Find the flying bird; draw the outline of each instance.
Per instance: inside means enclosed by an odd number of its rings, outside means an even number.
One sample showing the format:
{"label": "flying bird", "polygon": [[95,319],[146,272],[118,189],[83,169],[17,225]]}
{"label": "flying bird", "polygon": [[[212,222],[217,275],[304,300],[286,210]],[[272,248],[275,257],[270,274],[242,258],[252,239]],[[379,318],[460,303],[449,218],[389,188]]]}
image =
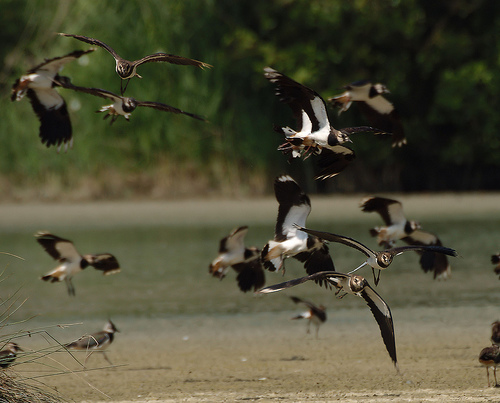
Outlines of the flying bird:
{"label": "flying bird", "polygon": [[495,265],[494,271],[495,273],[496,274],[500,276],[500,253],[491,256],[491,263]]}
{"label": "flying bird", "polygon": [[89,335],[85,335],[73,342],[64,345],[65,349],[83,350],[87,352],[84,363],[84,368],[87,360],[94,351],[102,352],[103,356],[110,365],[113,365],[107,356],[104,350],[108,348],[111,343],[113,342],[115,333],[119,331],[111,320],[108,320],[102,331],[97,332]]}
{"label": "flying bird", "polygon": [[221,280],[224,278],[231,267],[238,273],[237,278],[238,285],[241,291],[246,292],[254,288],[254,291],[264,286],[265,282],[265,274],[260,259],[261,251],[255,247],[246,248],[244,244],[244,239],[248,231],[248,226],[242,226],[235,229],[227,236],[220,240],[219,253],[209,266],[209,273]]}
{"label": "flying bird", "polygon": [[142,57],[143,58],[133,61],[127,60],[118,55],[114,49],[105,43],[97,39],[92,38],[80,35],[75,35],[63,33],[59,33],[60,36],[71,37],[89,44],[103,48],[111,54],[115,60],[116,64],[116,72],[122,80],[128,80],[123,88],[123,81],[121,81],[121,95],[123,95],[131,78],[136,77],[142,78],[136,71],[139,65],[150,62],[166,62],[178,65],[189,65],[201,68],[208,68],[213,67],[206,63],[180,56],[163,53],[156,53]]}
{"label": "flying bird", "polygon": [[301,319],[307,319],[307,332],[309,335],[310,331],[311,323],[313,323],[316,329],[316,340],[318,337],[319,329],[322,324],[327,320],[326,308],[322,305],[318,306],[309,301],[294,296],[290,296],[293,302],[297,304],[301,304],[305,305],[308,309],[304,312],[291,318],[292,320]]}
{"label": "flying bird", "polygon": [[339,115],[348,109],[354,101],[361,112],[371,125],[386,132],[392,133],[393,147],[400,147],[407,143],[402,123],[398,112],[393,105],[382,95],[390,92],[385,85],[378,83],[374,84],[368,80],[361,80],[344,86],[345,92],[341,94],[328,99],[328,103],[334,107],[339,107]]}
{"label": "flying bird", "polygon": [[278,284],[266,287],[256,292],[259,293],[271,293],[283,290],[303,283],[310,280],[316,281],[321,280],[330,284],[337,289],[337,294],[341,292],[345,293],[341,297],[350,294],[363,298],[369,307],[373,315],[379,326],[384,343],[389,354],[398,372],[395,337],[392,315],[389,307],[379,294],[372,288],[364,277],[357,275],[346,274],[333,271],[322,271],[304,277],[291,280]]}
{"label": "flying bird", "polygon": [[103,275],[108,275],[120,272],[120,267],[116,258],[112,255],[108,253],[98,254],[91,254],[81,255],[76,249],[72,241],[64,239],[45,231],[41,231],[35,234],[36,239],[46,252],[60,264],[57,267],[45,275],[40,278],[45,281],[56,282],[66,281],[68,293],[71,297],[75,295],[75,290],[72,281],[72,277],[86,268],[90,265],[98,270],[103,271]]}
{"label": "flying bird", "polygon": [[293,178],[287,175],[281,175],[275,179],[274,185],[275,195],[279,205],[274,239],[269,241],[262,250],[261,259],[265,268],[271,271],[285,271],[284,262],[286,258],[293,257],[303,263],[307,273],[311,274],[319,271],[334,270],[334,265],[325,242],[316,237],[297,230],[295,225],[304,226],[311,209],[310,199]]}
{"label": "flying bird", "polygon": [[157,110],[179,114],[183,114],[202,121],[206,121],[204,118],[198,115],[190,113],[169,105],[157,102],[145,101],[139,101],[131,97],[120,96],[104,89],[83,87],[73,85],[69,79],[63,79],[58,82],[64,88],[81,92],[111,100],[113,103],[102,107],[96,112],[107,112],[103,119],[105,119],[111,116],[111,125],[119,116],[123,116],[128,121],[132,112],[138,107],[149,107]]}
{"label": "flying bird", "polygon": [[281,102],[289,105],[297,122],[297,130],[287,127],[278,127],[274,129],[284,135],[286,142],[277,149],[287,154],[291,154],[292,158],[302,157],[307,158],[311,153],[319,156],[318,166],[321,170],[315,179],[325,179],[335,176],[348,166],[356,158],[353,150],[343,144],[351,142],[350,135],[362,132],[370,132],[377,135],[381,134],[385,135],[390,134],[381,130],[366,126],[345,128],[337,130],[330,124],[324,99],[315,91],[295,81],[270,67],[265,67],[264,72],[265,77],[276,86],[276,94]]}
{"label": "flying bird", "polygon": [[24,350],[15,342],[7,342],[2,348],[0,352],[0,367],[4,369],[9,367],[13,364],[17,357],[17,353]]}
{"label": "flying bird", "polygon": [[74,51],[64,56],[47,59],[42,63],[30,69],[27,73],[16,80],[12,87],[11,96],[11,101],[19,101],[27,94],[34,111],[40,122],[39,136],[42,143],[49,147],[53,145],[57,147],[58,152],[64,144],[65,151],[72,146],[73,142],[71,122],[65,101],[55,88],[58,86],[57,81],[61,79],[59,73],[65,64],[77,59],[84,55],[94,51],[94,49],[83,51]]}
{"label": "flying bird", "polygon": [[499,387],[496,376],[496,371],[497,367],[500,363],[500,347],[494,343],[492,346],[483,348],[479,355],[479,361],[482,365],[486,367],[488,385],[489,388],[490,386],[489,368],[493,368],[493,372],[495,381],[495,387]]}
{"label": "flying bird", "polygon": [[395,242],[409,235],[421,227],[417,221],[411,221],[407,220],[404,214],[402,205],[399,201],[391,199],[379,197],[369,197],[362,199],[360,206],[363,212],[377,212],[381,217],[386,225],[385,227],[376,227],[370,230],[370,234],[377,237],[378,246],[382,246],[389,248],[393,246]]}
{"label": "flying bird", "polygon": [[[394,257],[399,255],[407,251],[425,252],[440,253],[451,256],[457,256],[457,252],[453,249],[441,246],[421,245],[412,245],[389,248],[381,251],[374,251],[360,242],[352,238],[327,232],[312,230],[306,228],[298,227],[300,230],[324,240],[340,243],[351,247],[363,253],[368,259],[348,274],[353,273],[365,265],[369,265],[372,269],[375,285],[378,285],[380,274],[380,272],[388,267],[392,262]],[[377,275],[375,275],[375,269],[379,270]]]}

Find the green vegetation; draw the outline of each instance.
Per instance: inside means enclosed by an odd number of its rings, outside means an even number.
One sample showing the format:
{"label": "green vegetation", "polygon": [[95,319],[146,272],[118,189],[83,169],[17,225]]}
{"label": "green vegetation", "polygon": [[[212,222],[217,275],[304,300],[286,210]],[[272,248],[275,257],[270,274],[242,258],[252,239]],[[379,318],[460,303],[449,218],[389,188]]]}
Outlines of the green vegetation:
{"label": "green vegetation", "polygon": [[[269,65],[315,89],[325,97],[339,93],[340,86],[366,77],[386,84],[403,118],[409,143],[404,149],[392,150],[387,142],[366,137],[354,139],[358,162],[336,178],[318,186],[324,191],[335,189],[347,191],[498,189],[500,159],[499,116],[499,49],[500,3],[495,1],[363,0],[192,0],[104,1],[0,0],[2,15],[0,89],[2,93],[0,113],[0,183],[5,195],[23,195],[16,188],[32,189],[24,195],[39,198],[59,197],[66,191],[79,189],[75,197],[121,197],[133,194],[172,196],[218,192],[229,194],[271,192],[271,178],[285,169],[310,181],[310,162],[295,161],[290,167],[276,148],[280,140],[272,126],[293,124],[290,111],[274,97],[274,88],[263,78],[262,67]],[[146,64],[138,69],[143,78],[131,80],[126,94],[141,100],[159,101],[207,117],[210,123],[139,107],[128,124],[121,118],[111,126],[94,112],[104,104],[101,99],[60,89],[70,108],[75,140],[74,148],[66,153],[46,148],[37,140],[38,122],[27,99],[15,104],[7,99],[12,82],[42,60],[89,46],[73,39],[56,36],[56,31],[96,37],[112,45],[123,56],[132,60],[160,50],[212,63],[213,69],[203,70],[185,66]],[[77,85],[99,87],[118,93],[120,84],[111,56],[100,48],[80,62],[68,63],[63,72]],[[330,115],[336,128],[366,123],[354,108],[340,117],[332,110]],[[310,182],[308,191],[315,190]]]}

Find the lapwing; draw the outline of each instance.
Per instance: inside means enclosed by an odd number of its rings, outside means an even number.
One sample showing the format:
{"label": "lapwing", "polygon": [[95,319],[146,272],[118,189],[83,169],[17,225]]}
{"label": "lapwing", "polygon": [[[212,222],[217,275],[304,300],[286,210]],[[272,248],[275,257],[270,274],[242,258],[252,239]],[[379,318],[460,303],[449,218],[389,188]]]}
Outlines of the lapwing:
{"label": "lapwing", "polygon": [[123,81],[121,81],[121,95],[123,95],[131,78],[135,77],[142,78],[136,71],[139,65],[150,62],[166,62],[178,65],[188,65],[202,68],[211,68],[212,66],[206,63],[185,57],[160,52],[148,55],[134,61],[131,61],[121,58],[113,48],[100,40],[80,35],[75,35],[63,33],[59,33],[60,36],[71,37],[89,44],[101,47],[110,53],[116,61],[116,72],[122,80],[128,80],[123,88]]}
{"label": "lapwing", "polygon": [[395,242],[409,235],[414,231],[420,228],[420,224],[416,221],[411,221],[407,220],[404,214],[402,205],[399,201],[391,199],[379,197],[367,197],[361,200],[360,206],[363,212],[377,212],[381,217],[386,225],[385,227],[376,227],[370,230],[370,234],[377,237],[378,245],[386,248],[390,248],[394,246]]}
{"label": "lapwing", "polygon": [[334,270],[334,266],[327,244],[318,238],[298,230],[296,225],[303,227],[311,210],[310,198],[302,190],[296,181],[288,175],[281,175],[275,179],[274,186],[275,195],[279,205],[274,238],[264,246],[261,256],[264,267],[271,271],[280,271],[285,272],[284,262],[285,258],[293,257],[303,263],[307,273],[311,274],[319,271]]}
{"label": "lapwing", "polygon": [[320,156],[318,163],[321,170],[315,179],[325,179],[335,176],[348,166],[355,158],[354,151],[344,144],[351,141],[350,135],[362,132],[387,135],[387,132],[367,126],[346,128],[338,130],[331,125],[329,120],[325,101],[317,92],[295,81],[283,74],[267,66],[264,70],[265,77],[276,86],[276,94],[281,102],[289,105],[297,122],[297,130],[287,127],[274,127],[277,131],[285,136],[286,143],[282,144],[278,149],[286,154],[291,154],[293,159],[302,156],[306,158],[312,153]]}
{"label": "lapwing", "polygon": [[111,320],[108,320],[102,331],[97,332],[89,335],[85,335],[73,342],[63,345],[67,349],[82,350],[87,352],[83,366],[85,367],[87,360],[93,352],[97,351],[102,352],[103,356],[110,365],[113,365],[107,356],[104,350],[107,349],[114,339],[114,334],[119,331]]}
{"label": "lapwing", "polygon": [[[324,240],[343,244],[358,250],[364,254],[368,259],[355,269],[348,274],[350,274],[356,271],[365,265],[371,266],[375,285],[378,285],[381,271],[387,268],[392,262],[394,257],[408,251],[439,253],[456,257],[457,253],[455,250],[447,247],[426,245],[412,245],[395,247],[379,251],[374,251],[360,242],[352,238],[327,232],[312,230],[305,228],[299,227],[300,230]],[[375,268],[379,272],[375,275]]]}
{"label": "lapwing", "polygon": [[69,296],[75,296],[75,290],[72,281],[72,277],[89,266],[91,266],[98,270],[102,271],[104,276],[120,272],[120,267],[116,257],[108,253],[81,255],[70,240],[61,238],[46,231],[40,231],[34,235],[38,242],[51,257],[58,261],[59,265],[53,270],[40,278],[45,281],[56,282],[65,281]]}
{"label": "lapwing", "polygon": [[95,50],[93,48],[85,51],[74,51],[64,56],[47,59],[42,63],[29,70],[26,75],[21,76],[12,86],[11,101],[20,101],[26,94],[40,122],[39,136],[42,143],[49,147],[53,145],[57,147],[58,152],[64,144],[65,151],[72,146],[73,142],[71,122],[65,101],[55,88],[58,84],[56,82],[62,78],[59,75],[60,70],[68,63],[81,57]]}
{"label": "lapwing", "polygon": [[378,83],[374,84],[368,80],[361,80],[344,86],[345,92],[341,94],[328,99],[328,103],[335,107],[339,107],[339,114],[349,109],[349,108],[354,101],[371,126],[375,127],[384,131],[392,133],[393,147],[400,147],[407,143],[400,115],[391,102],[390,102],[382,95],[390,92],[385,85]]}
{"label": "lapwing", "polygon": [[322,271],[304,277],[291,280],[278,284],[266,287],[256,292],[266,294],[283,290],[303,283],[310,280],[316,281],[320,280],[328,283],[337,289],[336,294],[343,293],[338,297],[342,299],[345,295],[350,294],[363,298],[369,307],[373,315],[379,326],[384,343],[389,354],[398,372],[399,372],[396,353],[395,335],[391,311],[389,307],[379,294],[372,288],[364,277],[358,275],[346,274],[333,271]]}
{"label": "lapwing", "polygon": [[291,318],[292,320],[301,319],[307,319],[307,332],[309,335],[310,331],[311,323],[314,324],[316,330],[315,334],[317,340],[320,326],[327,321],[326,307],[322,305],[317,305],[307,300],[305,300],[295,296],[290,296],[292,301],[297,304],[301,304],[305,305],[308,309],[304,312]]}
{"label": "lapwing", "polygon": [[494,387],[498,387],[500,386],[497,381],[496,375],[496,371],[497,367],[500,363],[500,347],[494,343],[492,346],[483,348],[479,355],[479,361],[482,365],[486,367],[488,386],[489,387],[491,386],[490,381],[489,372],[489,368],[493,368],[493,372],[495,381]]}
{"label": "lapwing", "polygon": [[209,273],[221,280],[225,277],[230,267],[231,267],[238,273],[237,278],[238,285],[241,291],[246,292],[252,289],[256,290],[263,287],[265,283],[265,274],[260,259],[261,251],[255,247],[246,248],[244,244],[244,239],[248,231],[248,226],[242,226],[235,229],[227,236],[220,240],[219,253],[209,266]]}
{"label": "lapwing", "polygon": [[73,85],[69,79],[63,79],[58,83],[64,88],[89,94],[113,101],[112,104],[104,106],[96,112],[107,112],[103,119],[105,119],[111,116],[111,125],[119,116],[123,116],[128,121],[132,112],[138,107],[145,107],[154,108],[154,109],[177,114],[183,114],[202,121],[206,121],[205,118],[195,114],[183,111],[175,107],[163,103],[148,101],[140,101],[130,97],[120,96],[104,89],[83,87]]}
{"label": "lapwing", "polygon": [[9,367],[13,364],[17,357],[17,353],[24,350],[15,342],[9,342],[1,347],[0,356],[0,367],[4,369]]}
{"label": "lapwing", "polygon": [[499,345],[500,347],[500,321],[496,321],[492,323],[492,333],[491,338],[492,344]]}
{"label": "lapwing", "polygon": [[491,256],[491,263],[495,265],[494,271],[495,273],[496,274],[500,276],[500,253]]}

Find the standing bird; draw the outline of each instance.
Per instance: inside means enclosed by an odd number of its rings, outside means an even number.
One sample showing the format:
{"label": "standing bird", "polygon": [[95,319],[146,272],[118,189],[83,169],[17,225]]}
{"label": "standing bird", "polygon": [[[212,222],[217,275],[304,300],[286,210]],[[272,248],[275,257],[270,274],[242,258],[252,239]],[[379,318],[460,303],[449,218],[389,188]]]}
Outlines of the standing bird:
{"label": "standing bird", "polygon": [[115,50],[105,43],[97,39],[79,35],[75,35],[63,33],[59,33],[60,36],[71,37],[89,44],[102,47],[112,55],[116,63],[116,72],[122,80],[127,80],[124,88],[121,80],[121,95],[123,95],[131,78],[136,77],[142,78],[137,72],[136,70],[139,65],[150,62],[166,62],[179,65],[189,65],[204,68],[209,68],[213,66],[203,62],[175,55],[163,53],[155,53],[134,61],[131,61],[124,59],[117,54]]}
{"label": "standing bird", "polygon": [[388,248],[392,247],[395,242],[409,235],[414,231],[420,228],[420,224],[415,221],[411,221],[407,220],[404,214],[402,205],[399,201],[380,197],[369,197],[362,199],[360,206],[363,212],[377,212],[381,217],[386,225],[385,227],[376,227],[370,230],[370,234],[377,237],[378,245]]}
{"label": "standing bird", "polygon": [[393,137],[392,147],[400,147],[407,143],[402,123],[399,114],[392,104],[382,95],[390,92],[385,85],[380,83],[374,84],[368,80],[361,80],[344,86],[345,92],[337,96],[328,99],[328,102],[334,107],[339,107],[339,115],[351,107],[352,101],[356,103],[361,112],[371,125],[379,129],[392,133]]}
{"label": "standing bird", "polygon": [[246,292],[254,288],[254,292],[265,285],[265,274],[260,259],[260,250],[255,247],[246,248],[244,244],[244,239],[248,231],[248,226],[242,226],[235,229],[227,236],[220,241],[219,254],[212,262],[209,266],[209,273],[221,280],[225,277],[230,267],[231,267],[238,273],[237,280],[240,290]]}
{"label": "standing bird", "polygon": [[68,289],[68,294],[74,296],[75,292],[72,282],[72,277],[90,265],[96,269],[103,271],[103,275],[108,275],[120,272],[120,267],[116,258],[112,255],[108,253],[98,254],[91,254],[81,255],[76,249],[71,240],[64,239],[45,231],[41,231],[34,235],[38,242],[51,257],[58,261],[59,265],[55,269],[40,278],[45,281],[56,282],[65,281]]}
{"label": "standing bird", "polygon": [[[439,253],[451,256],[457,256],[457,252],[453,249],[441,246],[419,245],[414,245],[395,247],[379,251],[375,251],[369,248],[360,242],[351,238],[345,236],[319,231],[312,230],[305,228],[299,227],[300,230],[324,240],[340,243],[351,247],[358,250],[367,256],[368,259],[358,267],[349,273],[350,274],[356,271],[365,265],[371,266],[374,278],[375,285],[378,285],[380,274],[380,272],[388,267],[392,262],[394,257],[408,251]],[[375,274],[375,269],[379,270],[377,277]]]}
{"label": "standing bird", "polygon": [[307,319],[307,333],[310,334],[310,328],[312,322],[316,329],[316,339],[318,339],[318,335],[320,326],[327,320],[326,307],[322,305],[317,306],[311,302],[294,296],[290,296],[293,302],[297,304],[300,303],[305,305],[309,309],[302,313],[291,318],[292,320],[299,319]]}
{"label": "standing bird", "polygon": [[109,91],[103,89],[74,86],[69,79],[63,79],[58,83],[64,88],[86,93],[92,95],[113,101],[113,104],[104,106],[96,112],[107,112],[103,119],[105,119],[112,115],[111,124],[120,116],[123,116],[128,121],[132,112],[138,107],[148,107],[167,112],[179,114],[183,114],[202,121],[206,121],[203,117],[187,112],[163,103],[147,101],[139,101],[131,97],[125,97],[117,95]]}
{"label": "standing bird", "polygon": [[19,351],[23,351],[23,349],[19,347],[18,343],[13,342],[9,342],[5,344],[0,352],[0,367],[5,369],[6,368],[7,368],[13,364],[16,358]]}
{"label": "standing bird", "polygon": [[289,127],[274,128],[278,132],[285,135],[286,142],[277,149],[286,153],[291,153],[293,159],[302,155],[306,158],[310,152],[321,156],[318,163],[321,170],[315,179],[325,179],[335,176],[348,166],[355,158],[354,151],[342,144],[352,142],[349,137],[352,133],[371,132],[375,134],[390,134],[368,126],[346,128],[337,130],[329,122],[325,101],[317,92],[295,81],[270,67],[265,67],[264,72],[265,77],[276,86],[276,94],[281,102],[289,105],[297,122],[298,129],[294,130]]}
{"label": "standing bird", "polygon": [[500,253],[491,256],[491,263],[495,265],[494,271],[495,273],[496,274],[500,276]]}
{"label": "standing bird", "polygon": [[399,372],[397,361],[394,329],[391,311],[389,307],[376,291],[372,288],[364,277],[357,275],[345,274],[332,271],[316,272],[311,275],[295,279],[282,283],[266,287],[256,292],[259,293],[271,293],[283,290],[303,283],[310,280],[316,281],[321,280],[333,285],[337,289],[337,293],[342,292],[345,293],[339,297],[341,298],[348,294],[359,296],[365,300],[379,326],[384,343],[389,354],[396,368]]}
{"label": "standing bird", "polygon": [[102,331],[88,335],[84,335],[79,339],[63,346],[67,349],[82,350],[87,352],[84,363],[84,367],[85,367],[87,360],[94,351],[102,352],[103,356],[110,365],[113,365],[107,356],[104,350],[107,349],[114,339],[114,334],[119,331],[110,319],[108,321]]}
{"label": "standing bird", "polygon": [[64,143],[65,152],[73,144],[72,129],[70,118],[67,109],[66,102],[56,90],[57,82],[61,78],[58,74],[65,64],[77,59],[84,55],[94,51],[94,48],[86,51],[74,51],[64,56],[47,59],[42,63],[29,70],[26,75],[21,76],[12,86],[11,101],[19,101],[27,94],[33,109],[40,121],[39,136],[43,144],[49,147],[53,145],[57,146],[58,153]]}
{"label": "standing bird", "polygon": [[490,387],[489,368],[493,368],[493,372],[495,381],[495,387],[500,386],[497,381],[496,374],[496,369],[500,362],[500,347],[494,343],[492,346],[483,348],[479,355],[479,361],[482,365],[486,367],[488,384],[488,387]]}
{"label": "standing bird", "polygon": [[275,195],[279,206],[274,239],[269,241],[263,248],[261,256],[264,267],[271,271],[285,271],[284,264],[284,259],[293,257],[303,263],[307,273],[311,274],[319,271],[334,270],[334,265],[325,242],[314,236],[298,231],[296,224],[303,227],[311,210],[310,199],[293,178],[287,175],[281,175],[275,179],[274,185]]}

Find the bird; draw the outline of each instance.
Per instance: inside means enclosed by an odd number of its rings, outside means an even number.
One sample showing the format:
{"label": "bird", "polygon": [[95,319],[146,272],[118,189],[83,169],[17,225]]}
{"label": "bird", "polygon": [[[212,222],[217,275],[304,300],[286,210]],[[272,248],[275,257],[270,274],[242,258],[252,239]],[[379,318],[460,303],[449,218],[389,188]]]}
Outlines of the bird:
{"label": "bird", "polygon": [[246,248],[244,244],[244,239],[248,231],[248,226],[240,226],[231,231],[229,235],[220,240],[219,253],[209,266],[209,273],[221,280],[225,277],[230,267],[231,267],[238,273],[237,278],[238,285],[241,291],[246,292],[252,289],[256,290],[263,287],[265,283],[265,274],[260,259],[261,251],[255,247]]}
{"label": "bird", "polygon": [[302,319],[307,319],[307,333],[310,334],[310,328],[312,322],[316,329],[316,340],[318,337],[319,329],[322,324],[327,321],[326,307],[322,305],[318,306],[309,301],[300,298],[295,296],[290,296],[292,301],[297,304],[304,304],[308,309],[308,310],[298,315],[292,317],[291,320]]}
{"label": "bird", "polygon": [[17,357],[18,352],[23,350],[17,343],[13,342],[7,342],[2,348],[0,352],[0,367],[4,369],[9,367],[13,364]]}
{"label": "bird", "polygon": [[492,334],[491,338],[492,344],[499,345],[500,347],[500,321],[496,321],[492,323]]}
{"label": "bird", "polygon": [[135,77],[142,78],[136,71],[139,65],[150,62],[166,62],[178,65],[189,65],[201,68],[211,68],[212,66],[206,63],[185,57],[160,52],[148,55],[134,61],[127,60],[118,55],[116,51],[112,47],[97,39],[88,37],[86,36],[63,33],[58,33],[59,36],[71,37],[89,44],[101,47],[110,53],[116,61],[116,72],[122,80],[128,80],[123,88],[123,81],[121,81],[121,95],[123,95],[131,78]]}
{"label": "bird", "polygon": [[384,84],[376,83],[375,84],[368,80],[360,80],[344,86],[345,92],[336,96],[332,97],[327,100],[329,105],[339,108],[339,115],[348,109],[354,101],[361,112],[368,121],[370,125],[382,130],[392,133],[393,147],[400,147],[406,144],[407,142],[400,116],[393,104],[382,95],[390,92]]}
{"label": "bird", "polygon": [[75,290],[72,281],[72,277],[89,266],[89,265],[98,270],[103,271],[103,275],[108,275],[120,272],[120,267],[116,257],[108,253],[81,255],[75,247],[72,241],[57,236],[45,231],[40,231],[34,235],[37,241],[51,257],[58,261],[59,265],[54,269],[40,278],[45,281],[56,282],[66,281],[69,296],[75,296]]}
{"label": "bird", "polygon": [[318,165],[321,170],[315,179],[326,179],[335,176],[347,167],[356,158],[353,150],[343,144],[351,142],[350,135],[362,132],[369,132],[379,135],[388,135],[389,133],[368,126],[352,127],[337,130],[330,124],[324,99],[315,91],[295,81],[270,67],[264,67],[264,76],[276,86],[276,94],[281,102],[289,105],[297,122],[297,130],[286,127],[275,127],[275,131],[285,135],[286,142],[277,148],[285,154],[291,154],[293,159],[302,156],[306,158],[312,153],[320,156]]}
{"label": "bird", "polygon": [[404,214],[402,205],[399,201],[387,198],[370,196],[362,199],[360,205],[363,212],[377,212],[381,217],[386,225],[385,227],[376,227],[370,230],[370,234],[377,237],[378,245],[388,248],[392,247],[396,241],[405,237],[414,232],[415,230],[420,229],[420,222],[407,220]]}
{"label": "bird", "polygon": [[496,265],[495,266],[494,270],[495,274],[496,274],[500,276],[500,253],[499,253],[491,256],[491,263]]}
{"label": "bird", "polygon": [[64,88],[89,94],[103,98],[113,100],[112,104],[104,106],[96,112],[107,112],[103,119],[105,119],[111,116],[111,125],[119,116],[123,116],[128,122],[132,112],[138,107],[148,107],[167,112],[179,114],[183,114],[202,121],[206,121],[206,119],[198,115],[190,113],[169,105],[157,102],[147,101],[139,101],[131,97],[120,96],[104,89],[74,86],[68,78],[58,81],[59,85]]}
{"label": "bird", "polygon": [[499,387],[496,376],[496,369],[500,362],[500,347],[494,343],[492,346],[483,348],[479,355],[479,361],[482,365],[486,367],[487,377],[488,383],[488,387],[490,387],[489,368],[493,368],[493,372],[495,381],[495,387]]}
{"label": "bird", "polygon": [[62,78],[59,75],[60,70],[68,63],[94,51],[94,49],[87,50],[77,50],[63,56],[47,59],[42,63],[30,69],[27,73],[16,80],[12,87],[11,94],[11,101],[19,101],[27,94],[34,111],[40,122],[39,136],[42,143],[49,147],[53,145],[57,147],[58,153],[63,145],[65,151],[73,145],[72,127],[70,118],[64,98],[58,92],[55,88],[58,86],[57,81]]}
{"label": "bird", "polygon": [[[364,254],[368,259],[355,269],[348,274],[353,273],[365,265],[371,266],[375,285],[378,285],[381,270],[387,269],[392,262],[394,257],[399,255],[407,251],[426,252],[439,253],[456,257],[458,253],[453,249],[444,246],[424,245],[411,245],[395,247],[379,251],[375,251],[358,241],[352,238],[327,232],[318,231],[300,227],[297,228],[300,230],[324,240],[343,244],[358,250]],[[377,277],[375,274],[375,269],[379,270]]]}
{"label": "bird", "polygon": [[284,262],[285,258],[293,257],[303,263],[307,273],[311,274],[319,271],[334,270],[334,264],[329,252],[328,246],[318,238],[297,230],[294,224],[304,226],[311,209],[311,204],[308,195],[304,193],[296,181],[290,175],[280,175],[275,179],[274,184],[275,195],[279,205],[274,238],[267,243],[262,250],[261,259],[265,268],[270,271],[280,271],[285,272]]}
{"label": "bird", "polygon": [[345,295],[350,294],[363,298],[369,307],[380,329],[383,341],[395,367],[399,373],[397,359],[394,326],[391,311],[388,305],[376,291],[372,288],[364,277],[357,275],[340,273],[333,271],[322,271],[307,276],[291,280],[278,284],[268,286],[257,291],[256,294],[265,294],[280,291],[303,283],[307,281],[312,280],[317,282],[319,279],[328,283],[337,289],[336,294],[344,293],[338,297],[342,299]]}
{"label": "bird", "polygon": [[107,356],[104,350],[108,348],[111,343],[113,342],[115,333],[119,331],[111,320],[108,320],[103,329],[103,330],[89,335],[85,335],[75,341],[64,345],[65,349],[83,350],[87,352],[83,366],[85,367],[87,360],[94,351],[98,351],[103,353],[103,356],[110,365],[113,365]]}

